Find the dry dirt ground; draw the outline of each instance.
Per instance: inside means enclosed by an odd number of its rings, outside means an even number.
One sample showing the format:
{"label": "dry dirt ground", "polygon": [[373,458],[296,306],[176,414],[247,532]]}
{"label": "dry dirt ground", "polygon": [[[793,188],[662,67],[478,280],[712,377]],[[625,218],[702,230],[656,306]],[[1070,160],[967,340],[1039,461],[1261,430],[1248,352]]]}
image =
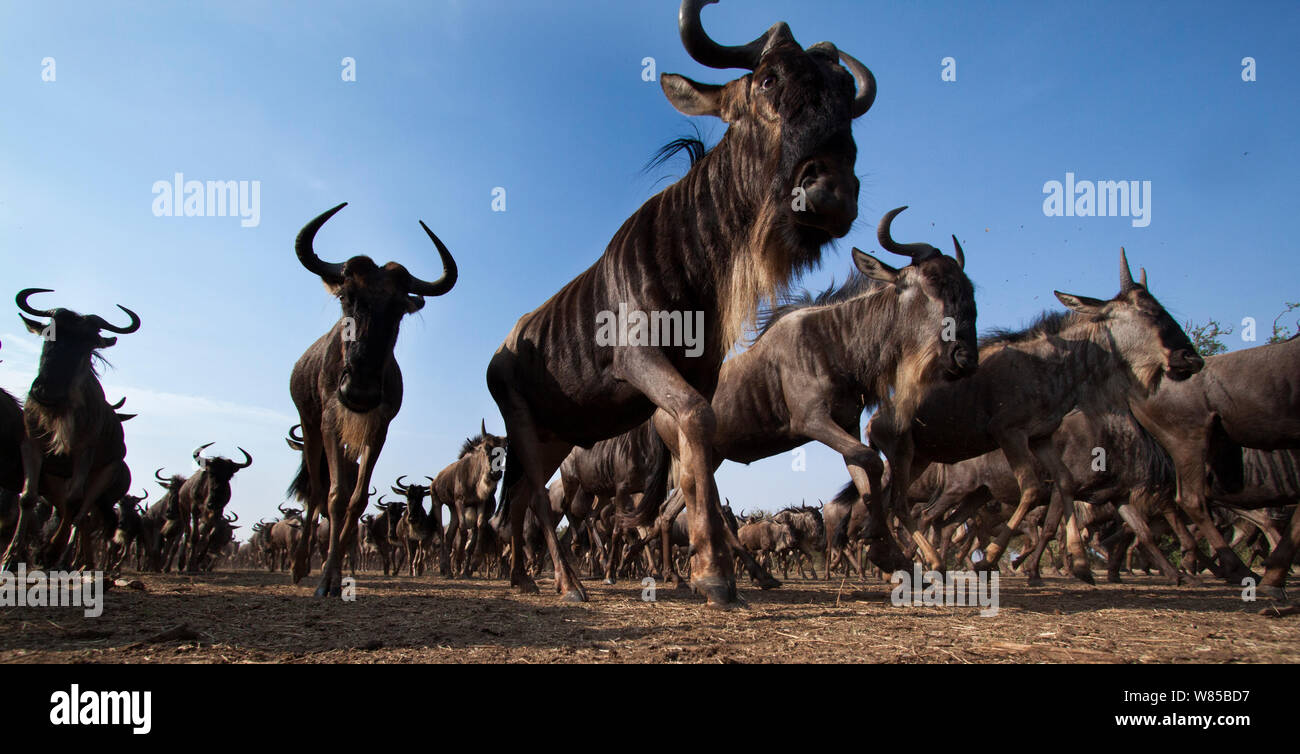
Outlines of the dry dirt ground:
{"label": "dry dirt ground", "polygon": [[639,582],[605,585],[587,580],[588,604],[560,604],[544,579],[540,595],[516,595],[501,581],[359,575],[355,602],[313,600],[308,585],[291,586],[286,575],[244,571],[188,576],[141,574],[146,590],[110,589],[102,616],[86,619],[79,608],[0,608],[0,662],[114,663],[119,662],[201,663],[620,662],[661,663],[794,662],[1078,663],[1175,662],[1300,662],[1300,615],[1272,618],[1257,614],[1264,603],[1243,603],[1239,591],[1220,584],[1176,588],[1142,576],[1092,587],[1064,578],[1046,577],[1045,587],[1030,587],[1016,576],[1001,579],[999,614],[981,618],[973,608],[895,607],[889,601],[890,585],[792,580],[776,591],[741,590],[749,606],[731,611],[708,610],[688,592],[658,589],[655,602],[643,602]]}

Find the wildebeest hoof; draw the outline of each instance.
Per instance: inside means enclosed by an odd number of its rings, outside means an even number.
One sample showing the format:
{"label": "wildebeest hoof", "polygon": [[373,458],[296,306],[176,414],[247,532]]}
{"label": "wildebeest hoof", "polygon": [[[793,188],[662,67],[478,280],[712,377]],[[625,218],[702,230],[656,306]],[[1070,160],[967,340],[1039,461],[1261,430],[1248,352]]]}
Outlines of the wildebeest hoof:
{"label": "wildebeest hoof", "polygon": [[1281,603],[1289,603],[1289,600],[1283,588],[1266,585],[1261,585],[1257,587],[1257,595],[1266,599]]}
{"label": "wildebeest hoof", "polygon": [[1043,586],[1044,582],[1040,575],[1036,574],[1029,574],[1027,584],[1030,586]]}
{"label": "wildebeest hoof", "polygon": [[1082,581],[1091,585],[1095,585],[1096,582],[1090,569],[1085,566],[1080,566],[1072,568],[1072,573],[1074,577]]}
{"label": "wildebeest hoof", "polygon": [[1122,583],[1121,579],[1120,574],[1116,573],[1107,573],[1107,579],[1108,583]]}
{"label": "wildebeest hoof", "polygon": [[538,594],[539,590],[535,581],[530,578],[527,578],[519,581],[513,585],[517,592],[521,594]]}
{"label": "wildebeest hoof", "polygon": [[587,597],[582,589],[579,587],[568,590],[562,593],[560,598],[561,602],[572,603],[582,603],[587,601]]}
{"label": "wildebeest hoof", "polygon": [[761,590],[765,590],[782,587],[782,582],[774,577],[769,577],[759,581],[758,584]]}
{"label": "wildebeest hoof", "polygon": [[602,581],[606,585],[611,585],[615,584],[615,580],[609,577],[607,577]]}
{"label": "wildebeest hoof", "polygon": [[705,597],[708,607],[720,609],[729,609],[736,606],[738,598],[734,583],[720,578],[702,578],[692,580],[692,589],[698,594]]}
{"label": "wildebeest hoof", "polygon": [[991,571],[997,568],[997,565],[988,559],[984,559],[974,564],[974,571],[981,572]]}

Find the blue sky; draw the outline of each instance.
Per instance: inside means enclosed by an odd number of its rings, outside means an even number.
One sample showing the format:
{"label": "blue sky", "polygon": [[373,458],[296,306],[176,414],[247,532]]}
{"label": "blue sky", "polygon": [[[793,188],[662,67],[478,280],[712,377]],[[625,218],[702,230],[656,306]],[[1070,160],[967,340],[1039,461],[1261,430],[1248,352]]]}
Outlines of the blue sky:
{"label": "blue sky", "polygon": [[[286,389],[293,361],[338,317],[338,305],[292,255],[293,236],[308,219],[343,200],[351,203],[317,238],[321,256],[338,261],[358,252],[401,263],[425,278],[438,276],[437,256],[416,222],[423,218],[451,248],[461,268],[458,286],[404,323],[396,354],[406,376],[406,399],[377,469],[382,488],[399,474],[436,475],[483,416],[496,432],[503,426],[483,382],[486,362],[515,321],[595,260],[626,216],[686,168],[680,160],[647,175],[639,171],[658,146],[698,125],[712,144],[725,130],[718,120],[682,117],[641,74],[645,56],[661,71],[721,83],[741,72],[708,70],[688,59],[676,35],[676,2],[482,2],[429,3],[27,3],[6,5],[0,24],[0,303],[28,286],[57,289],[37,302],[111,317],[118,302],[140,313],[144,327],[106,352],[105,390],[141,416],[126,425],[130,463],[139,489],[159,466],[187,473],[191,449],[206,441],[228,456],[247,447],[256,463],[236,477],[232,508],[246,520],[272,513],[299,459],[280,439],[297,417]],[[977,292],[981,328],[1019,325],[1054,302],[1052,289],[1107,298],[1117,290],[1117,248],[1149,272],[1152,290],[1179,319],[1259,320],[1261,339],[1283,302],[1297,297],[1295,183],[1300,151],[1296,4],[881,2],[725,0],[702,14],[713,38],[741,44],[783,19],[803,45],[829,39],[870,66],[880,83],[876,105],[854,125],[862,187],[859,223],[804,281],[812,288],[845,277],[853,244],[872,252],[876,219],[893,206],[912,206],[894,225],[900,241],[962,239]],[[793,472],[789,455],[719,471],[720,489],[739,508],[767,508],[831,496],[847,478],[838,455],[810,446],[806,472]],[[260,180],[260,224],[245,229],[236,217],[154,217],[152,185],[179,172],[194,180]],[[1043,185],[1069,172],[1079,179],[1151,181],[1151,224],[1137,229],[1125,217],[1045,217]],[[35,367],[38,342],[11,313],[0,321],[0,386],[24,396]],[[956,59],[956,82],[940,81],[944,57]],[[506,212],[491,211],[493,188],[506,189]],[[1255,58],[1257,81],[1243,82],[1241,60]],[[356,60],[356,82],[340,79],[345,56]],[[46,57],[55,60],[55,81],[41,80]]]}

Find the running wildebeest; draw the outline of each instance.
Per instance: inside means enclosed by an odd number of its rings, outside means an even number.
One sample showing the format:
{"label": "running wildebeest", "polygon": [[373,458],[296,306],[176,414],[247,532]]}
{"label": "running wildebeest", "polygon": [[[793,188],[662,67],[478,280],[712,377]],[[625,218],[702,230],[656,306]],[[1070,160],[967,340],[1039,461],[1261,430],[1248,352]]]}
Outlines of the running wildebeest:
{"label": "running wildebeest", "polygon": [[[235,473],[251,465],[252,459],[245,449],[239,448],[245,459],[241,464],[223,457],[202,457],[201,452],[214,443],[210,442],[195,449],[192,456],[199,469],[184,482],[178,493],[178,502],[185,529],[185,542],[181,545],[178,569],[184,566],[188,571],[197,571],[201,560],[207,554],[209,547],[209,538],[222,519],[222,515],[231,495],[230,482]],[[188,562],[186,557],[188,547]]]}
{"label": "running wildebeest", "polygon": [[132,545],[145,552],[151,563],[155,558],[149,549],[153,544],[147,534],[140,507],[143,502],[149,496],[146,488],[141,496],[124,495],[118,503],[118,520],[116,529],[112,537],[106,544],[106,553],[105,564],[110,574],[118,574],[125,559]]}
{"label": "running wildebeest", "polygon": [[[870,513],[868,520],[869,558],[887,571],[910,567],[888,534],[880,485],[884,467],[876,452],[860,440],[862,412],[873,407],[905,424],[932,383],[966,377],[978,368],[973,287],[964,273],[964,254],[954,235],[954,258],[925,243],[900,244],[891,237],[891,224],[905,206],[887,212],[878,224],[878,241],[889,252],[913,258],[900,271],[855,248],[852,253],[858,274],[838,290],[831,289],[816,298],[806,295],[773,308],[752,347],[723,364],[711,406],[717,422],[713,459],[715,469],[725,459],[746,464],[786,452],[815,439],[840,453]],[[670,415],[661,409],[654,420],[675,454],[677,430]],[[643,524],[654,511],[637,511]]]}
{"label": "running wildebeest", "polygon": [[457,267],[447,247],[421,220],[420,224],[439,252],[445,272],[433,283],[416,278],[395,261],[380,267],[369,257],[357,255],[342,263],[325,263],[315,253],[312,242],[322,225],[345,206],[344,202],[310,221],[299,233],[294,249],[302,266],[322,279],[328,291],[339,299],[343,315],[330,331],[317,340],[294,365],[289,388],[303,428],[303,465],[294,486],[307,502],[304,520],[308,532],[297,544],[292,573],[295,583],[307,574],[316,517],[325,512],[331,520],[329,548],[315,596],[341,596],[341,558],[357,536],[357,523],[367,504],[371,478],[387,435],[388,426],[400,409],[403,393],[402,373],[393,355],[401,318],[424,307],[426,297],[449,293],[457,280]]}
{"label": "running wildebeest", "polygon": [[397,575],[397,549],[401,541],[398,528],[404,514],[405,503],[401,502],[385,503],[382,494],[375,504],[381,511],[380,515],[372,517],[369,526],[370,537],[381,558],[384,576],[390,575]]}
{"label": "running wildebeest", "polygon": [[[1109,301],[1054,292],[1072,312],[1046,314],[1032,326],[1020,332],[999,332],[982,339],[978,371],[968,379],[937,384],[924,396],[912,422],[899,425],[883,414],[873,417],[868,432],[874,446],[883,448],[891,466],[891,509],[903,511],[909,485],[931,462],[954,463],[1000,448],[1014,471],[1020,491],[1020,500],[1005,532],[988,549],[980,569],[995,568],[1008,540],[1030,510],[1048,502],[1050,491],[1043,474],[1053,478],[1067,517],[1067,545],[1072,556],[1071,573],[1089,583],[1093,581],[1074,516],[1073,481],[1051,440],[1064,415],[1076,407],[1094,413],[1117,410],[1131,399],[1148,395],[1159,388],[1163,377],[1181,381],[1198,372],[1203,363],[1183,330],[1148,291],[1144,283],[1134,283],[1125,254],[1121,248],[1120,292]],[[943,565],[927,557],[927,565],[934,570]]]}
{"label": "running wildebeest", "polygon": [[[1255,575],[1243,564],[1211,521],[1206,504],[1207,464],[1222,468],[1236,466],[1236,474],[1219,473],[1221,486],[1241,488],[1241,447],[1265,450],[1300,449],[1300,335],[1286,341],[1209,357],[1201,374],[1183,382],[1166,383],[1151,396],[1135,396],[1131,407],[1138,420],[1172,456],[1177,475],[1177,503],[1212,546],[1229,580],[1235,584]],[[1290,564],[1278,558],[1269,559],[1259,590],[1272,599],[1285,600],[1284,579]],[[1291,532],[1299,535],[1300,517],[1292,517]]]}
{"label": "running wildebeest", "polygon": [[[439,472],[430,484],[431,516],[438,518],[440,525],[442,507],[447,506],[452,514],[441,542],[440,569],[445,575],[459,572],[462,577],[470,577],[482,530],[494,512],[497,485],[502,476],[501,463],[508,444],[507,437],[489,434],[482,420],[480,433],[465,440],[460,449],[458,459]],[[454,548],[454,560],[448,571],[448,548]]]}
{"label": "running wildebeest", "polygon": [[[619,229],[601,257],[554,296],[519,320],[489,363],[486,382],[504,418],[510,442],[502,505],[512,505],[512,586],[534,592],[537,584],[525,572],[521,539],[525,508],[531,506],[540,520],[555,567],[556,589],[566,601],[587,599],[575,571],[558,544],[544,491],[549,478],[575,445],[584,447],[633,429],[661,407],[675,419],[680,430],[681,487],[686,497],[693,551],[692,586],[714,606],[737,601],[729,544],[722,532],[720,503],[712,476],[713,413],[709,404],[723,359],[755,314],[762,299],[775,299],[794,275],[818,263],[824,245],[846,234],[857,216],[856,146],[851,131],[853,119],[867,112],[875,97],[875,81],[866,67],[827,41],[802,49],[783,22],[744,46],[726,47],[708,38],[699,19],[704,0],[683,0],[678,23],[684,47],[697,62],[714,69],[742,68],[751,72],[724,85],[702,84],[672,73],[661,75],[661,86],[672,105],[685,115],[712,115],[730,124],[724,136],[683,178],[644,203]],[[677,331],[662,339],[635,327],[610,341],[610,314],[632,311],[632,319]],[[689,339],[686,324],[699,323]]]}
{"label": "running wildebeest", "polygon": [[37,310],[28,303],[29,296],[51,290],[29,287],[16,295],[17,306],[29,316],[48,318],[48,324],[20,315],[28,330],[44,339],[37,373],[23,407],[26,438],[21,447],[24,480],[15,534],[0,563],[0,567],[13,567],[18,554],[13,544],[22,543],[27,520],[41,495],[52,503],[58,514],[58,527],[45,546],[39,560],[64,569],[71,554],[68,542],[74,526],[82,531],[94,516],[109,536],[117,524],[113,506],[130,488],[130,473],[123,461],[126,451],[121,421],[108,404],[92,363],[101,350],[115,345],[117,338],[102,336],[103,331],[126,335],[137,331],[142,321],[134,312],[118,305],[130,318],[128,326],[115,326],[96,315],[84,315],[62,308]]}

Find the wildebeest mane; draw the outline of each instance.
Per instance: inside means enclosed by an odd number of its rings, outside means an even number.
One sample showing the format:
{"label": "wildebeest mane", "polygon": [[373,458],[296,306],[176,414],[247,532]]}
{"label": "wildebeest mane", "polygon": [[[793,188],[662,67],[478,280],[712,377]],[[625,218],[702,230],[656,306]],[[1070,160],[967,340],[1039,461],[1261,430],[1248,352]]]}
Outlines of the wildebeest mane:
{"label": "wildebeest mane", "polygon": [[805,289],[781,297],[775,305],[766,307],[760,312],[758,325],[753,342],[757,342],[777,321],[794,312],[809,308],[843,303],[879,290],[884,284],[855,271],[837,288],[833,280],[828,288],[816,295]]}
{"label": "wildebeest mane", "polygon": [[1058,310],[1043,311],[1029,326],[1019,330],[1004,328],[997,328],[990,330],[980,337],[978,344],[981,349],[987,346],[1027,342],[1041,335],[1056,335],[1078,319],[1074,312]]}
{"label": "wildebeest mane", "polygon": [[480,433],[468,438],[463,442],[458,455],[458,459],[463,458],[472,453],[477,446],[485,439],[485,435]]}

